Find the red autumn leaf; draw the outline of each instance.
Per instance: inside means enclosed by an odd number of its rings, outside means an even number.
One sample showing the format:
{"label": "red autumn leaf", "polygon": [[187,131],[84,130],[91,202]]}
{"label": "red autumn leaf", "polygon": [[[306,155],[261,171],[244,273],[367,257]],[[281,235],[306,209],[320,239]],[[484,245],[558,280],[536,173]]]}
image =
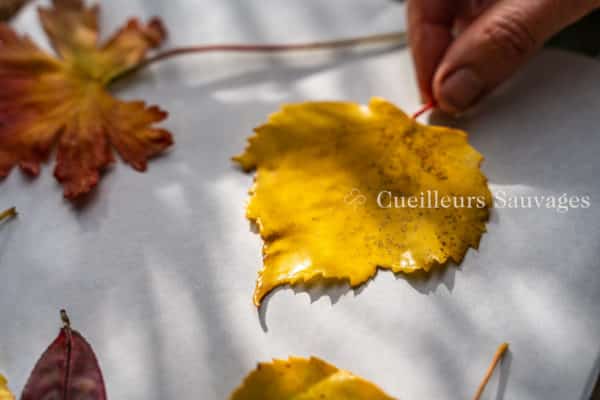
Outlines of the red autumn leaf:
{"label": "red autumn leaf", "polygon": [[35,176],[39,174],[40,163],[46,160],[56,144],[57,150],[55,176],[63,185],[65,197],[74,198],[90,191],[98,182],[101,170],[114,161],[111,147],[115,148],[123,160],[139,171],[145,171],[148,158],[159,153],[172,144],[171,133],[153,126],[168,115],[157,107],[148,107],[141,101],[127,102],[116,99],[107,90],[108,85],[117,77],[144,61],[149,50],[158,47],[166,35],[160,20],[154,19],[144,25],[134,18],[105,43],[98,43],[98,7],[86,7],[81,0],[53,0],[51,8],[39,8],[41,23],[59,57],[54,57],[42,51],[29,38],[17,35],[9,26],[0,23],[0,151],[0,178],[7,176],[12,168],[17,165],[24,171]]}
{"label": "red autumn leaf", "polygon": [[62,311],[64,325],[58,336],[41,357],[34,368],[22,394],[21,400],[39,400],[43,399],[64,400],[106,400],[106,392],[103,377],[95,355],[91,346],[77,331],[71,330],[67,315]]}

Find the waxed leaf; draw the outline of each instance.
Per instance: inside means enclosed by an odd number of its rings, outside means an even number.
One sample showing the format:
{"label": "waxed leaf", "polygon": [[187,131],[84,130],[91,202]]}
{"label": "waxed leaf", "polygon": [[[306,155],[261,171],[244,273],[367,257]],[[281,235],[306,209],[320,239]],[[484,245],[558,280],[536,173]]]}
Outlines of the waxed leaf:
{"label": "waxed leaf", "polygon": [[[421,125],[385,100],[374,98],[368,106],[337,102],[316,102],[288,105],[270,117],[266,124],[257,128],[244,153],[234,158],[246,171],[257,170],[246,217],[257,224],[263,243],[264,266],[259,274],[254,297],[256,306],[274,287],[323,279],[345,280],[355,287],[365,282],[375,274],[378,267],[404,273],[430,269],[448,261],[461,262],[469,247],[476,248],[485,229],[491,198],[486,179],[479,168],[483,157],[468,144],[467,133],[454,129]],[[409,206],[412,197],[418,202],[416,207]]]}
{"label": "waxed leaf", "polygon": [[116,99],[106,89],[113,79],[144,60],[148,51],[160,45],[165,36],[165,30],[157,18],[145,25],[134,19],[105,42],[100,44],[98,37],[98,7],[87,8],[81,0],[53,0],[51,8],[40,8],[40,17],[44,28],[59,58],[54,57],[41,50],[28,38],[17,35],[9,26],[0,24],[0,148],[0,178],[6,177],[14,166],[20,166],[22,170],[32,175],[39,175],[40,164],[49,157],[53,147],[57,147],[55,177],[63,184],[65,197],[74,198],[86,193],[97,184],[102,170],[113,161],[113,147],[117,150],[123,160],[137,170],[145,171],[148,158],[159,153],[172,144],[171,133],[153,126],[168,115],[156,107],[148,107],[141,101],[126,102]]}
{"label": "waxed leaf", "polygon": [[71,329],[68,322],[61,330],[58,336],[41,357],[35,366],[23,391],[21,400],[39,400],[43,399],[64,400],[106,400],[105,386],[100,368],[93,349],[80,333]]}
{"label": "waxed leaf", "polygon": [[248,375],[240,387],[231,395],[230,400],[319,400],[325,399],[332,400],[393,400],[372,383],[314,357],[308,359],[291,357],[287,360],[275,360],[270,363],[260,363],[257,368]]}
{"label": "waxed leaf", "polygon": [[13,395],[10,391],[7,385],[7,381],[5,377],[1,375],[0,376],[0,400],[15,400],[15,399]]}

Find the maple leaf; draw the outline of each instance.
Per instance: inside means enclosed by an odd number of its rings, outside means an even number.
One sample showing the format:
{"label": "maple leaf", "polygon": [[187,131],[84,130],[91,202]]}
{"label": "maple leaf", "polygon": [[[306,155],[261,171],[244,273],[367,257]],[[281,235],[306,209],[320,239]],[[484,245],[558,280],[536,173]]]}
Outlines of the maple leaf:
{"label": "maple leaf", "polygon": [[81,0],[53,0],[52,7],[39,9],[41,21],[53,47],[58,54],[56,58],[42,51],[29,38],[19,36],[7,25],[0,24],[0,157],[0,177],[6,177],[14,166],[19,165],[27,174],[38,175],[41,162],[47,159],[55,143],[57,147],[57,161],[54,173],[58,181],[62,183],[66,198],[75,198],[90,191],[98,182],[100,171],[114,161],[111,146],[115,148],[123,160],[140,172],[146,169],[147,159],[159,153],[172,144],[171,133],[153,126],[168,115],[156,107],[147,107],[142,101],[126,102],[116,99],[106,89],[114,78],[133,68],[145,59],[147,51],[159,46],[166,34],[160,20],[154,19],[143,25],[134,18],[104,43],[100,44],[98,37],[98,6],[87,8]]}
{"label": "maple leaf", "polygon": [[0,400],[15,400],[14,396],[12,394],[8,388],[7,383],[7,381],[4,376],[0,375]]}
{"label": "maple leaf", "polygon": [[106,400],[106,391],[101,371],[92,348],[86,340],[76,331],[71,329],[69,320],[65,312],[61,311],[64,325],[58,336],[44,353],[36,364],[22,393],[21,400],[37,400],[41,399],[72,400],[84,399],[91,400]]}
{"label": "maple leaf", "polygon": [[[466,133],[453,129],[421,125],[383,99],[373,99],[367,107],[349,103],[305,103],[286,106],[256,130],[243,154],[234,158],[246,171],[257,170],[246,216],[257,225],[264,244],[264,266],[260,272],[253,300],[258,307],[266,294],[279,285],[309,282],[319,278],[345,280],[354,288],[375,275],[378,267],[406,273],[430,269],[449,260],[460,263],[469,247],[477,247],[488,217],[491,198],[486,179],[479,169],[483,157],[468,144]],[[433,204],[433,196],[464,202],[448,207]],[[395,199],[408,199],[413,206],[396,207]],[[421,203],[429,200],[430,209]]]}
{"label": "maple leaf", "polygon": [[271,363],[260,363],[257,368],[248,375],[241,386],[231,395],[230,400],[316,400],[322,399],[337,400],[393,400],[373,384],[347,371],[341,370],[315,357],[308,359],[292,357],[287,360],[275,360]]}

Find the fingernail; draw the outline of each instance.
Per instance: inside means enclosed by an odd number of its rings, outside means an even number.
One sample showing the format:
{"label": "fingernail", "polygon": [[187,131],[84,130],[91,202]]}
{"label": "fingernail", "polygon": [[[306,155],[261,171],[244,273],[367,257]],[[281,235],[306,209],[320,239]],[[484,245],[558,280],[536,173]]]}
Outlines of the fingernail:
{"label": "fingernail", "polygon": [[465,110],[474,104],[484,92],[485,84],[483,80],[470,68],[463,68],[456,71],[446,78],[443,82],[440,89],[440,94],[441,100],[458,110]]}

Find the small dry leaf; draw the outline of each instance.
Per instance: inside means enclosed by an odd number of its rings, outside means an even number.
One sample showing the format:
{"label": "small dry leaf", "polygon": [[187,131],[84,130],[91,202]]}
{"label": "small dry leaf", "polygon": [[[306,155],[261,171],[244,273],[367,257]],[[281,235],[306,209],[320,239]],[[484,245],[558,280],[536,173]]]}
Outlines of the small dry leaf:
{"label": "small dry leaf", "polygon": [[469,247],[476,248],[485,229],[491,198],[486,179],[479,168],[483,157],[468,144],[467,134],[459,130],[421,125],[385,100],[375,98],[367,107],[356,104],[335,102],[288,105],[270,117],[268,123],[256,129],[244,153],[234,159],[247,171],[258,170],[247,210],[247,217],[257,224],[264,243],[264,268],[260,271],[254,296],[256,306],[274,288],[280,285],[309,282],[319,278],[345,280],[355,287],[369,280],[379,267],[398,272],[428,271],[435,265],[461,261]]}
{"label": "small dry leaf", "polygon": [[156,128],[154,124],[166,118],[166,113],[155,107],[146,107],[143,102],[124,102],[113,97],[106,88],[113,79],[145,59],[147,51],[160,45],[166,35],[160,20],[154,19],[145,25],[133,19],[106,42],[99,44],[98,19],[99,10],[98,6],[87,8],[81,0],[53,0],[52,7],[39,9],[42,24],[59,58],[55,58],[39,49],[29,38],[18,36],[8,25],[0,24],[0,162],[0,178],[7,176],[12,168],[18,164],[24,172],[38,176],[41,162],[47,159],[53,147],[57,146],[55,177],[63,184],[65,197],[74,198],[86,193],[98,183],[100,171],[113,161],[113,146],[125,161],[139,171],[145,170],[148,158],[162,151],[173,143],[169,132]]}
{"label": "small dry leaf", "polygon": [[257,368],[248,375],[242,384],[232,395],[230,400],[320,400],[324,399],[333,400],[393,400],[373,384],[347,371],[338,369],[334,366],[314,357],[308,359],[291,357],[287,360],[275,360],[271,363],[260,363]]}
{"label": "small dry leaf", "polygon": [[0,400],[15,400],[14,396],[12,394],[8,388],[7,383],[7,381],[4,376],[0,375]]}

